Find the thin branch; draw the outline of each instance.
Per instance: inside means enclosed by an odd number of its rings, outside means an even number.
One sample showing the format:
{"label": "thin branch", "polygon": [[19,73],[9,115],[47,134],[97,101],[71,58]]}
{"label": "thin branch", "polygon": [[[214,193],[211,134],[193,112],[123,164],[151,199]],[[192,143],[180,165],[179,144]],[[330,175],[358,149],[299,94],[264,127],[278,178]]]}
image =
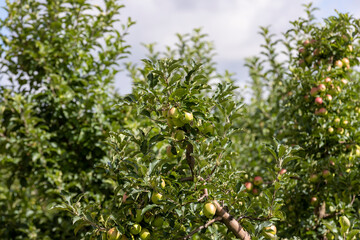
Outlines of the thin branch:
{"label": "thin branch", "polygon": [[209,227],[211,225],[217,221],[219,221],[223,218],[219,217],[217,217],[209,221],[205,224],[196,229],[191,232],[186,236],[184,238],[180,238],[184,240],[192,238],[191,237],[191,236],[205,228]]}

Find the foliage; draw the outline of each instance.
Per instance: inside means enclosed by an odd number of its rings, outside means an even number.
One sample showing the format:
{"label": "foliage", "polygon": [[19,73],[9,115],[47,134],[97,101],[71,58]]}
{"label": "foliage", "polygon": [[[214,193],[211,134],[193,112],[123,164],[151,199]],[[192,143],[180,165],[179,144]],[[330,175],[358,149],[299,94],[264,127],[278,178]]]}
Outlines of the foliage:
{"label": "foliage", "polygon": [[1,86],[0,92],[0,179],[1,239],[77,239],[71,228],[71,221],[68,214],[47,211],[48,204],[61,201],[59,194],[62,189],[75,193],[89,192],[84,199],[95,199],[99,200],[107,198],[108,185],[101,180],[103,172],[96,169],[94,165],[109,158],[106,154],[109,148],[103,144],[109,130],[119,129],[123,113],[111,109],[115,103],[111,91],[113,79],[118,70],[115,66],[128,52],[124,39],[128,28],[132,23],[130,19],[121,32],[114,28],[119,9],[124,7],[111,0],[104,2],[104,7],[95,6],[83,1],[27,1],[7,1],[7,18],[1,22],[0,49],[1,60],[0,64],[1,76],[12,83],[8,86]]}

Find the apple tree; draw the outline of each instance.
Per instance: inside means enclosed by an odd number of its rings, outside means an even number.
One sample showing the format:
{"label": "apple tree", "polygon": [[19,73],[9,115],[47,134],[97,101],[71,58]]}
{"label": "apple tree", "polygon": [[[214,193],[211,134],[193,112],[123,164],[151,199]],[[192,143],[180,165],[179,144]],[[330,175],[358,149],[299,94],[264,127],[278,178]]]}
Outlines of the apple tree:
{"label": "apple tree", "polygon": [[[260,100],[253,104],[252,114],[263,115],[253,126],[254,131],[252,136],[257,138],[264,136],[263,140],[268,141],[274,136],[283,143],[290,145],[298,145],[303,149],[297,153],[303,160],[289,162],[285,176],[289,177],[288,185],[282,193],[282,198],[286,200],[283,209],[287,220],[278,223],[279,236],[318,239],[355,239],[359,230],[359,216],[358,181],[360,153],[359,122],[359,75],[356,68],[359,64],[359,52],[358,48],[359,34],[359,20],[347,14],[339,14],[326,19],[320,24],[315,21],[313,10],[310,4],[306,10],[309,16],[292,22],[293,27],[283,35],[283,39],[274,41],[265,27],[262,34],[265,38],[263,57],[252,58],[248,63],[253,79],[255,92]],[[265,88],[269,96],[262,95]],[[259,168],[259,164],[255,164],[254,169]],[[254,151],[254,147],[247,150]]]}
{"label": "apple tree", "polygon": [[[117,23],[119,11],[123,6],[112,0],[103,1],[102,6],[96,6],[82,0],[50,0],[46,1],[22,0],[20,1],[6,1],[5,10],[8,16],[0,20],[0,211],[0,239],[78,239],[83,233],[74,236],[69,215],[64,212],[48,212],[48,204],[60,202],[59,193],[63,190],[76,194],[87,192],[85,199],[102,199],[107,197],[108,186],[101,180],[104,173],[93,167],[97,162],[106,161],[109,147],[101,142],[106,139],[108,131],[118,129],[123,118],[123,112],[112,111],[115,97],[112,89],[115,74],[120,70],[116,66],[129,52],[124,40],[128,28],[133,24],[131,20],[123,25]],[[115,23],[123,27],[120,31],[115,28]]]}

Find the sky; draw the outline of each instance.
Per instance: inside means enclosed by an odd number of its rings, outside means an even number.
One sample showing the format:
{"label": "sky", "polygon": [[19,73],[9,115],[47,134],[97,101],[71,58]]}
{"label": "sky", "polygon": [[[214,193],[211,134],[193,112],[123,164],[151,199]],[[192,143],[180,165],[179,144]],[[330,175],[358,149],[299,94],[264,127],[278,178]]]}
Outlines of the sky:
{"label": "sky", "polygon": [[[192,29],[201,27],[204,33],[209,35],[208,39],[214,42],[216,53],[215,61],[220,72],[227,70],[234,73],[239,86],[244,87],[250,80],[247,70],[244,66],[245,58],[258,54],[263,40],[259,33],[259,26],[270,26],[270,31],[279,36],[291,27],[289,22],[305,16],[303,4],[308,4],[310,1],[296,0],[179,0],[124,0],[125,7],[120,14],[125,19],[129,16],[137,23],[131,27],[127,41],[131,46],[132,56],[128,59],[133,62],[138,62],[145,57],[146,49],[140,44],[156,42],[158,50],[163,50],[164,46],[171,45],[176,41],[176,33],[190,33]],[[321,19],[336,14],[335,9],[343,13],[347,12],[360,19],[360,2],[356,0],[313,0],[313,6],[319,8],[315,13],[316,18]],[[124,71],[117,76],[116,85],[121,94],[125,94],[131,92],[131,80]]]}
{"label": "sky", "polygon": [[[279,36],[283,32],[290,28],[289,22],[305,15],[303,5],[310,1],[297,0],[172,0],[119,0],[125,7],[120,11],[121,19],[131,18],[137,23],[130,28],[126,41],[131,45],[131,56],[127,59],[138,64],[147,52],[141,43],[150,43],[157,42],[157,50],[163,50],[166,45],[171,45],[176,42],[176,33],[190,33],[192,29],[201,27],[204,33],[209,35],[208,39],[214,43],[217,54],[215,58],[220,73],[226,70],[234,73],[238,86],[243,86],[250,81],[247,70],[244,66],[245,58],[258,54],[263,40],[259,33],[259,26],[270,26],[271,32]],[[347,12],[360,19],[360,4],[358,0],[313,0],[313,6],[319,8],[315,13],[316,18],[321,19],[336,14],[335,9],[343,13]],[[116,76],[116,87],[121,94],[131,93],[131,79],[123,72]],[[95,4],[102,5],[102,0],[90,0]],[[0,9],[0,18],[5,17],[5,12]],[[0,0],[0,7],[4,5],[5,0]]]}

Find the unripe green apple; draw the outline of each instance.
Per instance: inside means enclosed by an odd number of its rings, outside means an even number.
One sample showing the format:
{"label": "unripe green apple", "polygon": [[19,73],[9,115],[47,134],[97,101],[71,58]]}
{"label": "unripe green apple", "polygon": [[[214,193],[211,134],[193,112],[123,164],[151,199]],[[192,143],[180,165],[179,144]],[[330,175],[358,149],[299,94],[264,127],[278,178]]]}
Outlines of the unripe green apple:
{"label": "unripe green apple", "polygon": [[156,217],[152,223],[153,226],[157,228],[161,228],[162,227],[164,222],[163,218],[158,216],[159,217]]}
{"label": "unripe green apple", "polygon": [[342,126],[345,127],[349,124],[349,121],[345,119],[342,121]]}
{"label": "unripe green apple", "polygon": [[207,133],[213,134],[214,132],[214,128],[212,124],[210,123],[204,123],[204,131],[205,135]]}
{"label": "unripe green apple", "polygon": [[318,177],[317,174],[311,174],[310,177],[310,182],[314,183],[318,181]]}
{"label": "unripe green apple", "polygon": [[145,228],[141,230],[140,235],[140,239],[145,240],[149,240],[150,238],[150,233],[148,229]]}
{"label": "unripe green apple", "polygon": [[340,124],[341,121],[340,118],[335,118],[334,121],[334,123],[336,126]]}
{"label": "unripe green apple", "polygon": [[139,223],[142,221],[143,217],[141,214],[142,213],[142,209],[136,209],[136,213],[134,217],[134,215],[131,216],[132,221],[136,221],[134,222]]}
{"label": "unripe green apple", "polygon": [[184,121],[187,123],[189,123],[193,121],[193,115],[190,111],[190,113],[188,112],[184,112]]}
{"label": "unripe green apple", "polygon": [[144,221],[145,223],[149,223],[153,221],[154,219],[154,215],[150,212],[146,212],[144,215]]}
{"label": "unripe green apple", "polygon": [[348,45],[347,48],[349,52],[352,52],[353,50],[353,46],[352,45]]}
{"label": "unripe green apple", "polygon": [[275,236],[277,232],[276,226],[274,225],[272,225],[268,227],[265,227],[263,231],[263,235],[267,238],[272,239],[276,239],[276,236]]}
{"label": "unripe green apple", "polygon": [[344,133],[344,129],[342,128],[337,128],[337,133],[342,135]]}
{"label": "unripe green apple", "polygon": [[212,216],[214,216],[216,212],[216,208],[214,204],[210,203],[206,203],[204,206],[203,211],[204,215],[208,218],[210,219],[214,217]]}
{"label": "unripe green apple", "polygon": [[254,177],[254,185],[258,186],[262,184],[263,182],[263,180],[261,176],[258,176]]}
{"label": "unripe green apple", "polygon": [[130,227],[130,232],[134,235],[138,235],[141,231],[141,226],[139,224],[135,224]]}
{"label": "unripe green apple", "polygon": [[151,200],[154,204],[158,204],[161,200],[162,198],[162,194],[158,193],[153,193],[151,199]]}
{"label": "unripe green apple", "polygon": [[163,180],[165,179],[161,179],[161,181],[160,185],[162,189],[164,189],[166,185],[165,181]]}
{"label": "unripe green apple", "polygon": [[120,237],[120,232],[114,227],[110,229],[109,229],[107,233],[107,239],[110,240],[118,240]]}
{"label": "unripe green apple", "polygon": [[172,107],[168,112],[168,117],[173,119],[175,118],[179,118],[180,114],[179,110],[175,107]]}
{"label": "unripe green apple", "polygon": [[174,118],[173,117],[172,122],[175,126],[180,127],[184,126],[185,123],[179,118]]}
{"label": "unripe green apple", "polygon": [[344,229],[345,227],[345,230],[348,230],[350,228],[351,224],[349,219],[345,216],[341,216],[339,219],[339,222]]}
{"label": "unripe green apple", "polygon": [[329,126],[328,131],[331,135],[334,131],[334,128],[330,127]]}
{"label": "unripe green apple", "polygon": [[182,130],[178,130],[175,132],[175,136],[174,136],[177,141],[181,141],[185,139],[185,132]]}

